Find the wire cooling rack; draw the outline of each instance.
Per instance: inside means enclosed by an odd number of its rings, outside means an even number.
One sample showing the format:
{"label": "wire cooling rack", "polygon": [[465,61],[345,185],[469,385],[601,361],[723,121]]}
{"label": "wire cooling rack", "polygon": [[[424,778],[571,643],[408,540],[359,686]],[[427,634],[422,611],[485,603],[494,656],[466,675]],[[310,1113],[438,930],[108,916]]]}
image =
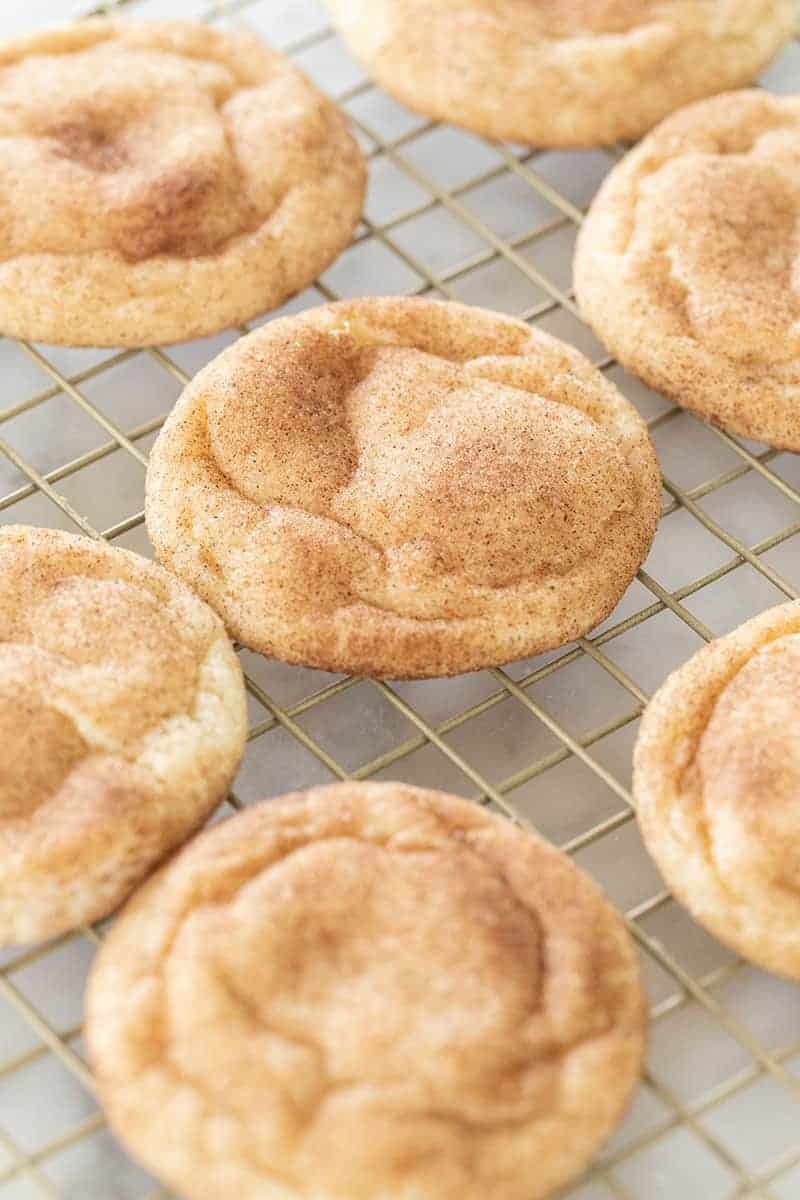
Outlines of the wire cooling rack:
{"label": "wire cooling rack", "polygon": [[[242,651],[250,702],[250,742],[229,810],[287,789],[335,779],[392,778],[452,790],[535,826],[595,875],[621,909],[640,950],[653,1006],[649,1069],[628,1119],[594,1168],[567,1194],[571,1200],[792,1200],[800,1199],[800,989],[743,964],[694,925],[665,891],[638,838],[629,789],[630,755],[642,707],[664,676],[706,641],[776,602],[800,595],[800,459],[710,430],[624,374],[580,322],[569,285],[574,235],[594,189],[621,152],[537,153],[489,142],[416,118],[372,86],[348,56],[315,0],[237,0],[204,10],[201,0],[120,0],[95,11],[121,8],[138,17],[194,17],[253,28],[296,59],[349,113],[371,163],[371,185],[364,219],[349,250],[285,312],[349,294],[395,292],[447,296],[512,312],[575,343],[614,379],[647,419],[665,473],[663,518],[650,558],[616,611],[591,637],[535,660],[452,680],[386,684],[285,667]],[[150,555],[141,513],[146,453],[167,412],[190,375],[239,334],[230,333],[189,345],[122,353],[67,350],[0,341],[0,521],[71,528]],[[86,929],[43,946],[0,956],[0,1200],[164,1200],[169,1194],[128,1160],[107,1130],[93,1095],[81,1034],[82,987],[102,930]],[[765,86],[788,92],[800,88],[800,45],[794,43],[764,77]],[[69,16],[60,0],[38,0],[18,23]]]}

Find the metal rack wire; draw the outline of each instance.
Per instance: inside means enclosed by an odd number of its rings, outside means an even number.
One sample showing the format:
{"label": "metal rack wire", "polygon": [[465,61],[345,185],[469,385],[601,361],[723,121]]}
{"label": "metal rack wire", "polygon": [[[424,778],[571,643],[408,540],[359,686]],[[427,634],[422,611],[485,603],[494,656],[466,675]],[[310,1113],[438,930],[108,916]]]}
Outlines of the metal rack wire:
{"label": "metal rack wire", "polygon": [[[290,688],[283,673],[265,681],[264,664],[245,654],[252,717],[248,755],[256,792],[284,790],[256,756],[261,747],[286,758],[287,786],[313,779],[403,777],[441,787],[441,770],[449,771],[450,787],[519,821],[537,825],[543,787],[560,796],[562,770],[575,771],[589,798],[581,826],[557,841],[587,866],[594,849],[634,829],[632,797],[624,775],[631,737],[651,689],[637,669],[637,653],[621,649],[642,630],[684,630],[690,641],[677,639],[680,659],[724,629],[706,625],[704,599],[724,583],[729,627],[744,619],[739,579],[759,580],[753,610],[800,594],[800,570],[791,568],[800,522],[800,472],[792,471],[791,457],[705,428],[673,406],[648,398],[651,433],[657,438],[679,423],[686,439],[723,448],[709,457],[726,468],[693,484],[665,477],[664,522],[678,514],[718,547],[715,566],[678,584],[661,583],[649,562],[618,612],[590,637],[527,665],[483,673],[480,686],[440,683],[433,702],[420,686],[321,677],[319,673],[294,671]],[[656,1061],[646,1076],[644,1100],[605,1155],[569,1194],[575,1200],[716,1200],[789,1200],[800,1195],[800,1022],[793,1019],[797,994],[697,940],[665,891],[651,878],[645,892],[622,907],[653,987],[653,1037],[680,1058],[682,1021],[691,1016],[708,1046],[727,1048],[714,1078],[695,1093]],[[537,248],[569,234],[582,220],[582,208],[544,171],[538,154],[491,143],[490,162],[447,187],[413,153],[435,127],[425,120],[402,121],[391,134],[364,117],[360,101],[376,90],[361,77],[335,94],[354,120],[370,158],[405,181],[416,199],[383,219],[365,216],[354,245],[378,247],[405,271],[406,291],[457,297],[479,269],[501,264],[514,269],[539,299],[514,308],[526,320],[570,325],[566,337],[585,337],[572,295],[537,257]],[[103,932],[89,929],[5,959],[0,972],[2,1016],[19,1024],[21,1050],[0,1036],[0,1200],[28,1197],[166,1200],[168,1193],[125,1167],[94,1102],[75,1012],[55,1015],[30,981],[46,979],[48,993],[61,977],[53,962],[85,965]],[[190,378],[175,355],[157,348],[104,355],[75,373],[51,352],[20,342],[19,348],[47,384],[0,409],[0,457],[20,476],[0,499],[0,521],[27,520],[26,501],[45,498],[54,521],[89,535],[141,547],[141,509],[103,527],[69,493],[70,483],[114,455],[137,464],[143,486],[147,444],[167,413],[125,429],[88,393],[97,381],[142,357],[180,386]],[[14,422],[63,397],[103,433],[100,443],[51,469],[39,469],[13,442]],[[83,1096],[80,1117],[55,1133],[7,1130],[18,1081],[49,1061],[60,1065]],[[753,543],[710,502],[747,480],[759,480],[785,516]],[[530,228],[502,236],[468,201],[476,190],[509,179],[529,192],[532,210],[546,214]],[[797,1127],[758,1159],[719,1116],[766,1093],[776,1112]],[[404,243],[403,228],[432,213],[445,214],[470,237],[470,252],[438,269]],[[514,734],[513,773],[481,759],[473,731],[501,716],[504,726],[525,718],[531,749]],[[311,0],[296,0],[289,14],[309,25],[307,32],[281,49],[302,61],[339,44]],[[357,703],[367,754],[356,762],[362,740],[346,755],[327,746],[317,715]],[[269,32],[271,0],[222,0],[209,10],[180,14],[238,23],[259,16],[262,32]],[[574,719],[576,686],[560,682],[590,665],[589,713]],[[776,1007],[773,1025],[734,991],[744,980]],[[144,17],[161,15],[161,0],[115,0],[93,11],[127,8]],[[335,268],[300,303],[338,298]],[[661,919],[669,911],[687,940],[662,937]],[[59,1169],[79,1148],[92,1144],[74,1171]],[[615,370],[612,359],[598,358],[602,370]],[[246,804],[250,797],[233,795],[230,805]]]}

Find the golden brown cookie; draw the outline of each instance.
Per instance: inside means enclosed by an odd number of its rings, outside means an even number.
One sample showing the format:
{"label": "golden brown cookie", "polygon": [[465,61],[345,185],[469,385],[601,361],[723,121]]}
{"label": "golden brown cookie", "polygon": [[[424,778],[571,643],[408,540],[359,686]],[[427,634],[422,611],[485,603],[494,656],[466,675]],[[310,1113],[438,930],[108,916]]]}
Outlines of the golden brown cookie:
{"label": "golden brown cookie", "polygon": [[480,309],[422,299],[375,298],[337,303],[273,322],[228,349],[195,378],[172,412],[153,450],[147,481],[147,527],[159,557],[216,608],[237,640],[263,653],[325,669],[390,677],[448,675],[520,658],[564,643],[592,628],[614,608],[648,550],[661,508],[657,463],[643,422],[619,392],[576,350],[517,320]]}
{"label": "golden brown cookie", "polygon": [[611,352],[649,384],[704,419],[727,430],[777,446],[800,450],[800,241],[800,97],[775,97],[760,91],[742,91],[701,102],[666,120],[617,166],[601,188],[580,233],[575,260],[575,288],[584,315]]}
{"label": "golden brown cookie", "polygon": [[0,44],[0,333],[56,343],[136,346],[190,339],[239,323],[277,305],[307,285],[347,244],[360,213],[365,177],[363,158],[340,113],[296,68],[253,36],[185,23],[136,24],[99,19]]}
{"label": "golden brown cookie", "polygon": [[211,610],[164,570],[135,554],[66,533],[8,525],[0,531],[0,944],[31,942],[107,915],[166,853],[198,826],[225,794],[241,759],[247,727],[242,673],[221,623]]}
{"label": "golden brown cookie", "polygon": [[587,876],[542,840],[464,800],[399,784],[347,783],[295,794],[254,807],[201,835],[139,892],[116,924],[97,959],[88,992],[88,1040],[100,1095],[113,1128],[138,1159],[189,1200],[338,1197],[359,1200],[536,1200],[578,1172],[620,1119],[640,1073],[646,1015],[636,953],[621,920]]}
{"label": "golden brown cookie", "polygon": [[792,0],[435,0],[328,0],[329,8],[348,45],[382,86],[411,108],[439,120],[455,123],[481,134],[537,146],[594,146],[637,137],[682,104],[750,82],[791,35],[793,24]]}
{"label": "golden brown cookie", "polygon": [[800,980],[800,642],[800,602],[792,602],[765,612],[699,652],[668,679],[651,702],[643,720],[635,755],[635,788],[640,822],[647,845],[672,890],[701,924],[744,956],[774,972]]}

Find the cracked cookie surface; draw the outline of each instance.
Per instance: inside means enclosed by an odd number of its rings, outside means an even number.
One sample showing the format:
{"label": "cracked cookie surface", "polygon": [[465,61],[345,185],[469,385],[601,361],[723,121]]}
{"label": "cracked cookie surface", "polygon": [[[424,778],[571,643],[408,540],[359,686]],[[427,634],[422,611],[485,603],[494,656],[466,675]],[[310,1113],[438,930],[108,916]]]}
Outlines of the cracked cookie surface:
{"label": "cracked cookie surface", "polygon": [[213,605],[238,641],[263,653],[321,668],[392,677],[452,674],[519,658],[562,644],[594,626],[613,609],[649,549],[661,506],[658,469],[645,426],[622,395],[574,349],[514,319],[452,303],[389,297],[343,302],[272,322],[224,352],[191,382],[164,426],[151,456],[147,482],[147,527],[160,559]]}
{"label": "cracked cookie surface", "polygon": [[187,23],[131,23],[93,18],[74,26],[0,44],[0,332],[55,344],[136,346],[187,340],[234,325],[278,305],[308,284],[346,246],[360,214],[365,178],[364,160],[339,111],[301,72],[255,37]]}
{"label": "cracked cookie surface", "polygon": [[767,611],[700,651],[669,678],[651,702],[643,720],[636,749],[634,786],[640,823],[648,847],[670,887],[700,923],[743,956],[776,973],[800,979],[800,757],[797,734],[800,718],[800,603],[792,602]]}
{"label": "cracked cookie surface", "polygon": [[614,169],[595,199],[580,234],[575,259],[575,286],[581,309],[598,336],[625,366],[682,406],[726,430],[776,446],[800,451],[800,99],[746,90],[699,103],[665,121]]}
{"label": "cracked cookie surface", "polygon": [[577,1173],[618,1121],[638,1078],[643,1050],[645,1012],[636,954],[621,920],[587,876],[542,840],[464,800],[399,784],[340,784],[257,805],[198,837],[132,900],[103,946],[88,989],[88,1039],[99,1090],[113,1127],[142,1162],[191,1200],[345,1197],[350,1200],[535,1200]]}
{"label": "cracked cookie surface", "polygon": [[22,943],[49,937],[108,914],[169,850],[198,826],[225,794],[244,750],[246,719],[242,673],[220,621],[210,609],[161,568],[132,553],[57,531],[7,525],[0,534],[0,944]]}
{"label": "cracked cookie surface", "polygon": [[437,0],[327,0],[334,18],[352,50],[382,86],[410,107],[442,121],[453,122],[487,136],[539,146],[593,146],[637,138],[669,113],[695,99],[751,82],[776,51],[790,38],[794,22],[792,0]]}

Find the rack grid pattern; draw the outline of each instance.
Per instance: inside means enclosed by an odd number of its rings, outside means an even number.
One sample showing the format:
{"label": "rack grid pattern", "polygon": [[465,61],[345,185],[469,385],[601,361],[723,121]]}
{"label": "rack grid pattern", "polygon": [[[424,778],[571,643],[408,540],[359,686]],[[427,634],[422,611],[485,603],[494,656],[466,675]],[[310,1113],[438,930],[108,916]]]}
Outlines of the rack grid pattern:
{"label": "rack grid pattern", "polygon": [[[583,328],[568,282],[572,239],[591,195],[572,186],[574,163],[595,182],[623,151],[548,155],[472,138],[411,116],[383,96],[352,64],[315,0],[229,0],[204,10],[198,0],[117,0],[92,11],[126,10],[136,17],[189,16],[257,29],[318,79],[350,114],[377,182],[351,249],[287,311],[359,291],[404,291],[501,306],[574,342],[610,373],[646,416],[665,471],[662,526],[653,553],[616,613],[588,638],[539,659],[449,682],[389,684],[284,668],[243,651],[251,714],[250,744],[232,808],[290,787],[334,779],[398,778],[451,789],[539,829],[599,877],[621,908],[641,952],[653,1002],[651,1064],[631,1117],[596,1166],[567,1195],[575,1200],[783,1200],[800,1197],[800,1016],[796,990],[753,969],[717,946],[684,917],[647,863],[637,836],[627,771],[637,719],[659,679],[703,643],[773,603],[800,595],[800,469],[793,457],[710,430],[625,375]],[[141,507],[147,450],[181,385],[222,343],[214,338],[198,347],[84,355],[10,342],[12,397],[0,397],[0,520],[55,524],[147,552]],[[0,1199],[166,1200],[169,1194],[129,1164],[104,1127],[81,1044],[79,987],[104,930],[89,928],[0,961]],[[102,383],[131,368],[144,369],[157,415],[130,426],[103,400]],[[25,423],[60,421],[66,412],[93,436],[69,461],[39,461]],[[137,497],[132,511],[118,512],[91,472],[109,465],[124,498]],[[800,45],[790,47],[796,83],[800,83]],[[752,1126],[770,1110],[769,1131]],[[735,1135],[748,1122],[752,1139]],[[517,220],[527,207],[532,224]]]}

